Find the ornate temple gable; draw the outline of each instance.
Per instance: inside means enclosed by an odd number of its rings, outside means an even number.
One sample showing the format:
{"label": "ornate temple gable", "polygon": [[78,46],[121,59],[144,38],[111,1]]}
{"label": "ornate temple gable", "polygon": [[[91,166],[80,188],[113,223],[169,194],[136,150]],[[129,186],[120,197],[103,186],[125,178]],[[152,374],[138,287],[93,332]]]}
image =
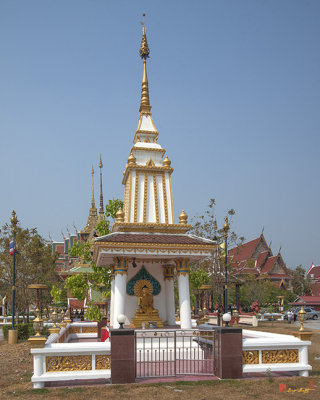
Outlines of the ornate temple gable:
{"label": "ornate temple gable", "polygon": [[287,274],[288,272],[285,264],[280,253],[279,253],[276,258],[272,268],[271,267],[270,274]]}
{"label": "ornate temple gable", "polygon": [[262,253],[267,251],[271,256],[272,254],[272,252],[266,242],[263,234],[261,234],[258,242],[255,249],[250,257],[256,260],[259,256]]}

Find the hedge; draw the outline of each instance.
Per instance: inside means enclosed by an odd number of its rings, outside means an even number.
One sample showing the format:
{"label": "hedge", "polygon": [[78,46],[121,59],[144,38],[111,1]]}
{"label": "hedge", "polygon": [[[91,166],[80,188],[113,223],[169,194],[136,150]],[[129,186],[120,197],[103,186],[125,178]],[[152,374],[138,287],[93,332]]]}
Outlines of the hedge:
{"label": "hedge", "polygon": [[[32,322],[28,323],[21,323],[17,325],[15,325],[15,329],[17,329],[18,333],[18,339],[21,340],[26,340],[31,336],[35,335],[35,333]],[[2,327],[4,339],[8,340],[8,330],[11,329],[11,325],[5,325]],[[43,327],[42,331],[41,329],[41,334],[47,336],[48,336],[48,329],[47,327]]]}

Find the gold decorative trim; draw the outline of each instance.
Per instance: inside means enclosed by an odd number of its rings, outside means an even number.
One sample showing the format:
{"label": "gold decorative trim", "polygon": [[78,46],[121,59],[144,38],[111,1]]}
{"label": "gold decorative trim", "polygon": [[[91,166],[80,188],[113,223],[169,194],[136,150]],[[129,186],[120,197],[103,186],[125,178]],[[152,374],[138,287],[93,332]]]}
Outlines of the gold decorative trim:
{"label": "gold decorative trim", "polygon": [[147,162],[146,161],[146,166],[149,167],[155,167],[155,164],[151,157],[150,156]]}
{"label": "gold decorative trim", "polygon": [[189,275],[189,260],[187,259],[179,259],[175,260],[176,265],[177,275],[178,276],[182,275],[185,276]]}
{"label": "gold decorative trim", "polygon": [[134,166],[126,165],[125,169],[123,173],[123,178],[122,183],[125,184],[127,173],[132,170],[139,171],[139,173],[148,173],[152,172],[163,173],[164,171],[169,173],[172,174],[172,173],[174,170],[174,169],[170,167],[160,166],[151,166],[149,167],[145,165],[136,165]]}
{"label": "gold decorative trim", "polygon": [[184,234],[193,227],[191,225],[174,224],[156,223],[145,223],[141,222],[125,223],[119,223],[115,222],[113,226],[117,227],[117,232],[142,232],[163,233],[167,233]]}
{"label": "gold decorative trim", "polygon": [[290,349],[286,350],[262,350],[262,362],[263,364],[284,363],[299,363],[299,353],[298,349]]}
{"label": "gold decorative trim", "polygon": [[135,195],[134,212],[134,221],[137,222],[137,217],[138,201],[138,191],[139,179],[139,175],[136,171],[135,178]]}
{"label": "gold decorative trim", "polygon": [[153,174],[153,180],[154,192],[155,206],[156,218],[156,222],[159,223],[159,209],[158,198],[157,183],[156,178],[156,174]]}
{"label": "gold decorative trim", "polygon": [[129,182],[129,204],[128,209],[129,207],[128,214],[128,218],[127,222],[130,222],[131,214],[131,206],[132,190],[132,173],[130,170],[129,174],[129,178],[128,176]]}
{"label": "gold decorative trim", "polygon": [[[143,222],[146,223],[147,217],[147,209],[148,191],[148,175],[149,174],[145,173],[144,178],[144,196],[143,213]],[[151,158],[150,160],[152,161]]]}
{"label": "gold decorative trim", "polygon": [[131,149],[131,153],[133,151],[147,151],[163,153],[163,155],[166,151],[165,149],[161,148],[157,148],[141,147],[137,147],[133,146]]}
{"label": "gold decorative trim", "polygon": [[139,243],[117,242],[113,242],[101,243],[97,242],[96,245],[99,248],[112,248],[117,249],[128,248],[151,249],[153,248],[158,249],[158,248],[163,249],[170,248],[176,249],[176,248],[180,249],[203,250],[210,251],[218,246],[214,245],[207,245],[173,244],[168,243],[164,244],[158,243]]}
{"label": "gold decorative trim", "polygon": [[46,372],[74,371],[81,371],[92,370],[92,359],[91,355],[80,355],[78,356],[50,356],[46,357]]}
{"label": "gold decorative trim", "polygon": [[95,358],[95,369],[98,370],[111,369],[111,355],[96,355]]}
{"label": "gold decorative trim", "polygon": [[171,174],[169,174],[169,185],[170,189],[171,205],[172,219],[172,223],[174,223],[174,215],[173,200],[172,186],[171,181]]}
{"label": "gold decorative trim", "polygon": [[134,293],[137,297],[141,296],[141,290],[145,287],[147,287],[148,291],[148,293],[152,295],[153,289],[152,283],[144,279],[140,280],[134,285]]}
{"label": "gold decorative trim", "polygon": [[166,186],[165,179],[165,175],[163,172],[162,176],[162,180],[163,194],[164,202],[165,218],[165,223],[168,224],[168,212],[167,201]]}
{"label": "gold decorative trim", "polygon": [[251,350],[247,351],[243,351],[242,354],[242,363],[245,364],[259,364],[259,351],[257,350]]}
{"label": "gold decorative trim", "polygon": [[128,259],[125,257],[118,257],[117,263],[115,264],[114,269],[114,274],[117,275],[117,274],[122,275],[126,275],[128,271]]}
{"label": "gold decorative trim", "polygon": [[172,266],[163,266],[164,280],[173,280],[174,276],[174,267]]}
{"label": "gold decorative trim", "polygon": [[82,327],[81,330],[82,328],[82,333],[97,333],[98,329],[97,327]]}

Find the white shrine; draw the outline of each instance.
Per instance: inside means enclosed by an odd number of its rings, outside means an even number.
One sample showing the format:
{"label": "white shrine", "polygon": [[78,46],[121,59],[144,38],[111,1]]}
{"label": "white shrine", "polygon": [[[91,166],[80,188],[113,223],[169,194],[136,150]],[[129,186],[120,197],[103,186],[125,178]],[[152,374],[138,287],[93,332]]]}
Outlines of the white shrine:
{"label": "white shrine", "polygon": [[143,72],[139,121],[123,176],[124,192],[124,210],[119,210],[111,233],[95,239],[94,246],[94,259],[99,267],[110,267],[112,276],[111,285],[110,324],[115,328],[120,327],[117,318],[121,313],[126,316],[125,324],[134,327],[141,327],[143,323],[159,326],[176,326],[176,312],[174,286],[174,279],[177,279],[181,328],[186,329],[191,328],[191,313],[189,283],[189,262],[202,260],[212,255],[216,242],[185,233],[192,227],[187,222],[187,216],[183,210],[179,217],[179,224],[174,224],[174,214],[171,179],[172,171],[171,162],[158,141],[159,134],[152,119],[146,64],[149,52],[144,24],[140,51],[140,55],[143,60]]}

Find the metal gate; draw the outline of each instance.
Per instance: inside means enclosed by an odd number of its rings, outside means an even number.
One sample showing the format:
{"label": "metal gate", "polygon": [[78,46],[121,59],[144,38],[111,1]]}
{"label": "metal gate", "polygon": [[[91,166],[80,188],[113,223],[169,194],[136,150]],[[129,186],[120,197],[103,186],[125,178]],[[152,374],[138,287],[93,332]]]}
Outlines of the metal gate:
{"label": "metal gate", "polygon": [[135,344],[136,378],[151,377],[165,377],[181,375],[213,375],[214,371],[214,359],[213,354],[214,330],[202,330],[197,329],[193,330],[135,330]]}

